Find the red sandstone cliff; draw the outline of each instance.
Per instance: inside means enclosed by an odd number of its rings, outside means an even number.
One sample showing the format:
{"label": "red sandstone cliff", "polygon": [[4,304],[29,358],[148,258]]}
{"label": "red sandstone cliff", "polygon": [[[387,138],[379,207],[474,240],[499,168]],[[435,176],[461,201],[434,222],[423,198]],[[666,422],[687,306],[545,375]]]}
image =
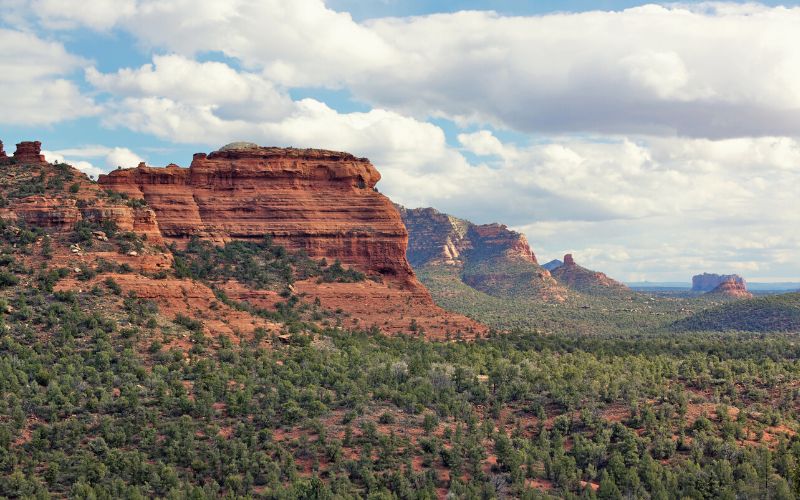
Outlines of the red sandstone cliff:
{"label": "red sandstone cliff", "polygon": [[747,290],[746,286],[741,278],[738,280],[733,277],[724,280],[709,293],[716,295],[720,295],[732,298],[751,298],[754,296]]}
{"label": "red sandstone cliff", "polygon": [[[372,188],[381,177],[368,160],[333,151],[268,148],[236,143],[208,155],[198,153],[188,169],[173,165],[163,168],[145,167],[115,171],[95,183],[69,165],[51,165],[42,158],[39,142],[22,142],[12,158],[0,154],[0,216],[11,231],[20,231],[21,222],[44,229],[49,237],[37,240],[38,250],[26,256],[25,266],[38,269],[66,269],[80,277],[86,268],[94,278],[67,278],[55,287],[61,291],[101,285],[106,277],[116,280],[125,295],[131,293],[155,302],[166,316],[186,315],[203,319],[208,334],[237,336],[237,331],[248,335],[261,326],[273,332],[281,327],[260,317],[219,302],[208,283],[178,277],[172,268],[173,254],[163,243],[183,244],[195,236],[218,242],[273,236],[275,242],[293,250],[305,250],[311,257],[337,259],[371,275],[374,279],[353,283],[323,283],[314,278],[295,282],[293,298],[329,311],[353,328],[376,328],[387,333],[424,332],[428,338],[444,338],[447,334],[471,337],[484,333],[488,328],[464,316],[445,311],[434,304],[427,290],[419,283],[405,257],[407,233],[392,202]],[[259,307],[271,308],[287,299],[273,290],[251,289],[236,280],[216,283],[233,300],[250,302]],[[76,244],[76,223],[89,221],[89,240]],[[117,236],[109,238],[98,227],[114,226]],[[115,266],[123,266],[130,274],[114,272]],[[105,188],[125,196],[108,195]],[[45,251],[45,240],[51,248]]]}
{"label": "red sandstone cliff", "polygon": [[293,250],[305,250],[311,257],[335,259],[409,288],[419,287],[405,256],[407,233],[398,213],[387,198],[373,189],[381,176],[368,160],[345,153],[313,149],[273,148],[234,144],[208,155],[196,153],[189,168],[170,165],[165,168],[155,168],[142,165],[133,169],[118,170],[100,177],[98,182],[104,187],[144,200],[155,212],[161,234],[169,241],[181,243],[194,236],[221,242],[233,239],[261,238],[266,234],[273,235],[275,242]]}
{"label": "red sandstone cliff", "polygon": [[418,269],[436,267],[450,274],[457,273],[458,279],[468,286],[493,296],[504,298],[518,298],[522,297],[559,302],[566,298],[567,291],[554,280],[548,271],[540,267],[524,235],[508,229],[505,225],[495,223],[480,225],[442,213],[432,208],[407,209],[397,206],[409,232],[408,260]]}

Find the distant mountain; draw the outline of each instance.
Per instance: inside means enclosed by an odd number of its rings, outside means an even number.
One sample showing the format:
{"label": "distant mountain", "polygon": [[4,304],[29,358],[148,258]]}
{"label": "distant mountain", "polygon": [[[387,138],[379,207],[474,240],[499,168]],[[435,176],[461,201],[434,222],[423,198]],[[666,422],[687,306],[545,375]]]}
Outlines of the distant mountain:
{"label": "distant mountain", "polygon": [[563,265],[556,268],[551,271],[552,276],[560,283],[572,289],[582,293],[593,295],[616,295],[632,291],[626,285],[610,278],[604,273],[587,269],[575,263],[572,253],[564,256]]}
{"label": "distant mountain", "polygon": [[687,318],[674,323],[673,327],[678,330],[699,331],[703,330],[716,331],[734,330],[759,332],[782,331],[800,331],[800,293],[789,293],[731,302],[700,311]]}
{"label": "distant mountain", "polygon": [[556,259],[554,259],[542,265],[543,268],[549,271],[550,271],[563,265],[563,261]]}
{"label": "distant mountain", "polygon": [[420,270],[436,268],[447,270],[449,274],[457,274],[460,281],[474,289],[492,296],[504,298],[535,298],[540,300],[558,302],[565,300],[569,292],[552,277],[548,271],[540,266],[524,235],[511,230],[501,223],[478,225],[466,220],[442,213],[432,208],[407,209],[397,206],[409,233],[408,259],[414,268]]}
{"label": "distant mountain", "polygon": [[724,282],[729,281],[742,285],[746,288],[746,282],[741,276],[734,274],[724,275],[709,273],[704,273],[702,274],[693,276],[692,281],[692,291],[699,292],[708,292],[712,291],[718,287]]}

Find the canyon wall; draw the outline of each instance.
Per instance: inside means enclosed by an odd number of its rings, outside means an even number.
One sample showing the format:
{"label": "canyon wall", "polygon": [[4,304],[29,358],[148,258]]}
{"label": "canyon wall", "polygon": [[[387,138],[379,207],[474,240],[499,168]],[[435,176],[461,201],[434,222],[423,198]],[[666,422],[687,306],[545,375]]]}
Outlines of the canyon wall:
{"label": "canyon wall", "polygon": [[155,168],[140,164],[137,168],[116,170],[99,178],[100,186],[143,200],[155,211],[161,233],[167,241],[182,244],[194,236],[220,242],[236,239],[262,238],[268,233],[278,243],[294,251],[302,250],[315,258],[338,259],[344,263],[409,288],[420,288],[406,259],[407,232],[397,211],[389,200],[374,189],[381,175],[368,160],[345,153],[313,149],[260,147],[247,143],[235,143],[209,154],[196,154],[188,169],[173,164],[163,168]]}

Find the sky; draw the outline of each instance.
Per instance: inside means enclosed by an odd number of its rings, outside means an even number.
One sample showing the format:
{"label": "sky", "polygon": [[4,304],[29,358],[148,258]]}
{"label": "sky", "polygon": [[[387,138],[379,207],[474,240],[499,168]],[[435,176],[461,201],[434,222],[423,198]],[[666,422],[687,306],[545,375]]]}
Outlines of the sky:
{"label": "sky", "polygon": [[8,153],[21,140],[41,140],[49,160],[65,160],[93,176],[119,166],[189,164],[193,152],[210,152],[232,141],[250,141],[265,145],[328,148],[369,157],[381,173],[380,191],[407,207],[430,206],[477,223],[501,222],[525,234],[541,263],[572,252],[578,263],[626,281],[686,281],[700,272],[738,273],[753,281],[800,281],[800,7],[797,2],[719,2],[645,3],[633,1],[405,0],[83,0],[79,9],[69,0],[0,0],[0,137]]}

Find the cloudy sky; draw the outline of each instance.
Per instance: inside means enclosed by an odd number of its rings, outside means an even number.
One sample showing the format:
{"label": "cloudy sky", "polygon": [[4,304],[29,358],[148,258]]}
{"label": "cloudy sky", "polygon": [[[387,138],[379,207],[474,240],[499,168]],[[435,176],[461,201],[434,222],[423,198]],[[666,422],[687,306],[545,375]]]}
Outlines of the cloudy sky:
{"label": "cloudy sky", "polygon": [[479,223],[499,221],[525,233],[542,262],[572,251],[579,262],[623,280],[686,281],[698,271],[737,272],[754,281],[800,280],[800,9],[796,2],[643,4],[635,1],[395,0],[84,0],[79,8],[70,0],[0,0],[0,136],[9,151],[20,140],[41,139],[50,159],[66,159],[91,175],[144,160],[153,165],[188,164],[194,151],[210,151],[237,139],[268,145],[331,148],[369,157],[383,174],[380,190],[406,206],[430,206]]}

